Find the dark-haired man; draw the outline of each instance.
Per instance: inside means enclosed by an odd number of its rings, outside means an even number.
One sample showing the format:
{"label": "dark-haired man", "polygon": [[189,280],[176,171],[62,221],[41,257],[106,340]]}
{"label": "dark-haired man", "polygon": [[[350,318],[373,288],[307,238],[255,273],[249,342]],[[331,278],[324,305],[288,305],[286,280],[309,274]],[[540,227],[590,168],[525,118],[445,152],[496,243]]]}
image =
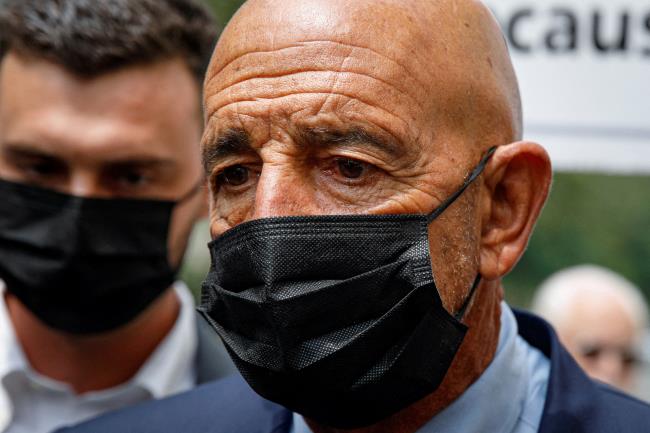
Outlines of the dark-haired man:
{"label": "dark-haired man", "polygon": [[216,38],[216,27],[205,7],[193,0],[9,0],[0,2],[0,258],[0,433],[44,433],[119,407],[189,389],[199,382],[219,376],[222,361],[212,335],[205,339],[196,318],[191,294],[182,283],[174,282],[194,222],[206,212],[198,143],[202,129],[200,94],[202,78]]}

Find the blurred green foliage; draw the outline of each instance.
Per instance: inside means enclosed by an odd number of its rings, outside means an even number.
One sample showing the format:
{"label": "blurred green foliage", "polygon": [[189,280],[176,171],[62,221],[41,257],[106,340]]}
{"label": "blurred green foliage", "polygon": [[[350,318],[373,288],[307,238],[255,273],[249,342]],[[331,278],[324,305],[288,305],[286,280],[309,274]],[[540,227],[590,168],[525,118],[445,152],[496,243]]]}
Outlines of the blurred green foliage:
{"label": "blurred green foliage", "polygon": [[206,0],[213,10],[218,22],[223,29],[230,18],[243,2],[243,0]]}
{"label": "blurred green foliage", "polygon": [[[600,264],[622,274],[644,290],[646,298],[650,298],[650,176],[611,176],[599,174],[580,174],[560,173],[555,175],[555,180],[548,203],[543,212],[525,255],[510,275],[505,279],[506,297],[511,304],[523,307],[528,305],[536,287],[550,274],[567,266],[585,263]],[[206,224],[197,226],[182,276],[197,294],[209,264],[209,259],[205,245],[208,239]],[[239,0],[207,0],[213,8],[220,24],[224,26],[243,1]]]}
{"label": "blurred green foliage", "polygon": [[642,288],[648,298],[650,294],[650,176],[613,176],[594,174],[579,174],[561,173],[556,175],[549,200],[543,212],[525,255],[512,273],[506,279],[505,284],[508,300],[515,305],[527,305],[535,287],[548,275],[567,266],[585,263],[591,263],[608,267],[620,273]]}

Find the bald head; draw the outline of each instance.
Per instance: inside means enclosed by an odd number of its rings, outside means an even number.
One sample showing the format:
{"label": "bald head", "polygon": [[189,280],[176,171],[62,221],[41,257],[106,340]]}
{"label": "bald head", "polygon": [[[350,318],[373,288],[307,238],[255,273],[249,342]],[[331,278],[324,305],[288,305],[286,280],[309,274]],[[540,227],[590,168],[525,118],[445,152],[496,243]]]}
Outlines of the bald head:
{"label": "bald head", "polygon": [[547,318],[554,324],[562,328],[570,322],[577,309],[591,310],[595,313],[603,308],[618,310],[630,320],[635,328],[642,329],[647,325],[648,317],[648,312],[646,304],[638,288],[620,275],[608,269],[593,265],[581,265],[559,271],[548,278],[539,288],[532,305],[534,311]]}
{"label": "bald head", "polygon": [[[349,87],[362,86],[361,100],[374,106],[387,97],[404,106],[404,115],[395,126],[414,139],[424,133],[408,125],[413,122],[428,123],[430,127],[426,134],[429,139],[442,129],[453,129],[483,143],[481,147],[486,149],[491,144],[505,144],[519,139],[521,134],[521,109],[517,83],[504,40],[492,15],[481,2],[466,0],[443,0],[439,1],[409,0],[250,0],[240,10],[230,23],[219,43],[208,74],[207,84],[211,97],[209,115],[246,94],[246,81],[238,88],[229,88],[233,83],[271,73],[291,76],[282,86],[265,87],[260,80],[249,84],[262,87],[259,94],[264,98],[284,93],[300,82],[305,72],[310,71],[319,84],[310,90],[346,94]],[[218,94],[223,89],[228,89],[227,95]]]}
{"label": "bald head", "polygon": [[[217,221],[212,227],[214,236],[248,218],[304,214],[395,213],[426,213],[457,188],[488,148],[516,142],[521,136],[521,109],[517,83],[504,39],[493,16],[481,2],[465,0],[249,0],[234,16],[218,43],[205,81],[206,129],[203,142],[205,170],[218,177],[224,168],[250,163],[240,183],[261,175],[255,191],[233,203],[224,191],[215,191],[213,215]],[[360,160],[368,167],[392,175],[374,183],[372,190],[357,189],[351,194],[324,194],[323,183],[313,179],[304,189],[298,187],[312,167],[296,169],[295,158],[315,160],[324,156],[322,149],[337,150],[326,155]],[[469,227],[473,210],[466,206],[459,219],[467,225],[461,233],[466,245],[458,249],[459,260],[472,265],[470,245],[476,238],[478,227]],[[320,167],[321,172],[334,173],[341,167]]]}

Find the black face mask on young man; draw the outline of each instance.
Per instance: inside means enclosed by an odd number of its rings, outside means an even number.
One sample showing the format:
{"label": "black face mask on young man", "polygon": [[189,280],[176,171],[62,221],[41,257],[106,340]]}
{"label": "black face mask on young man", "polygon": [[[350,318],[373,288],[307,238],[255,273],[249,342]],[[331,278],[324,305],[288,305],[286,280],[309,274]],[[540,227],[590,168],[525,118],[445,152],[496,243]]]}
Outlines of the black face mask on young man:
{"label": "black face mask on young man", "polygon": [[369,215],[289,217],[254,220],[237,226],[210,243],[212,266],[203,287],[201,311],[220,335],[240,372],[254,390],[261,395],[321,424],[338,428],[356,428],[371,425],[414,403],[437,389],[463,341],[467,328],[461,321],[480,281],[478,275],[462,308],[453,316],[444,309],[432,273],[427,226],[453,203],[480,174],[494,151],[490,149],[459,190],[429,215]]}
{"label": "black face mask on young man", "polygon": [[14,295],[36,316],[50,327],[74,334],[92,334],[110,331],[128,323],[144,310],[173,283],[177,269],[169,265],[167,243],[172,212],[176,205],[194,195],[199,188],[194,188],[179,201],[87,198],[60,193],[24,184],[0,180],[0,279],[4,280],[8,291]]}

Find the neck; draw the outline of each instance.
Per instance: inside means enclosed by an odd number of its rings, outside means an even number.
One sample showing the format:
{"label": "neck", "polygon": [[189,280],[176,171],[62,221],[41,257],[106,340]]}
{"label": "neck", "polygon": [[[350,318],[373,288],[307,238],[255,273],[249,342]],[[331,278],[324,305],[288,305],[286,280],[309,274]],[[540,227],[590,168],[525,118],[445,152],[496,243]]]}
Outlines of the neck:
{"label": "neck", "polygon": [[15,329],[17,337],[32,368],[40,374],[52,379],[69,384],[77,394],[110,388],[126,382],[133,377],[172,328],[179,314],[180,302],[174,291],[169,289],[146,310],[130,323],[114,331],[98,335],[86,336],[73,335],[50,328],[33,315],[15,296],[5,293],[5,299],[10,319]]}
{"label": "neck", "polygon": [[464,340],[451,366],[439,388],[433,393],[387,419],[369,427],[352,430],[345,430],[335,429],[319,425],[310,420],[306,420],[311,429],[315,433],[414,433],[421,427],[455,400],[473,383],[477,380],[493,359],[497,347],[500,329],[501,302],[503,291],[498,281],[492,282],[484,281],[478,289],[472,306],[467,312],[465,322],[469,328]]}

